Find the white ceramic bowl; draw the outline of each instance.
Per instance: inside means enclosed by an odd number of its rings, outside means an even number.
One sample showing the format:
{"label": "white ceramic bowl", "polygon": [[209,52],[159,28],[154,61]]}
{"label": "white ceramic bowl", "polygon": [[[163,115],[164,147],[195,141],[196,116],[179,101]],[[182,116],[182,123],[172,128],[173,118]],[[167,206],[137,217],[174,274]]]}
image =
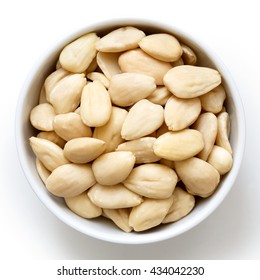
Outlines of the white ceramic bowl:
{"label": "white ceramic bowl", "polygon": [[[161,22],[152,22],[140,20],[130,20],[128,19],[103,22],[84,27],[74,32],[59,40],[45,52],[35,65],[29,74],[21,91],[17,106],[16,119],[16,141],[20,162],[26,176],[32,188],[44,205],[55,215],[65,223],[77,230],[89,236],[99,239],[116,243],[135,244],[141,244],[154,242],[163,240],[177,236],[197,225],[206,218],[219,206],[230,190],[238,173],[244,151],[245,137],[245,126],[244,113],[238,91],[228,70],[218,56],[203,42],[198,38],[194,38],[192,34],[188,34],[173,26],[167,25]],[[134,233],[125,233],[119,229],[111,222],[104,218],[93,219],[91,220],[84,219],[71,212],[64,203],[63,199],[55,197],[47,191],[37,173],[35,165],[35,157],[29,145],[28,139],[35,133],[29,121],[29,115],[30,111],[38,102],[38,93],[45,78],[53,69],[57,61],[59,53],[65,45],[85,33],[94,31],[101,35],[111,30],[126,25],[136,26],[147,32],[164,32],[171,33],[178,37],[181,41],[193,48],[198,56],[199,65],[209,66],[218,70],[222,74],[223,83],[227,93],[227,109],[230,114],[231,120],[231,135],[230,139],[233,150],[234,161],[232,170],[224,177],[215,193],[210,197],[200,201],[189,215],[177,222],[165,225],[146,232]]]}

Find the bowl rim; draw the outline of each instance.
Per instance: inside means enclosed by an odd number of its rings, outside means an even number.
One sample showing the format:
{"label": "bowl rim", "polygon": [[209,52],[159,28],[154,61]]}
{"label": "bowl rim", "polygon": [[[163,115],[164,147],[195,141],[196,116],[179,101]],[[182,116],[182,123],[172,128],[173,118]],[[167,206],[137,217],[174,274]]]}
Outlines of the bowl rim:
{"label": "bowl rim", "polygon": [[[198,36],[196,37],[185,30],[171,24],[156,20],[132,18],[122,18],[120,19],[110,19],[94,22],[76,29],[63,36],[51,45],[38,59],[34,64],[27,76],[25,80],[19,95],[16,107],[15,124],[15,137],[16,147],[20,164],[27,180],[41,202],[57,217],[66,224],[78,231],[86,235],[97,239],[114,243],[125,244],[144,244],[157,242],[169,239],[178,236],[183,233],[188,231],[199,224],[214,212],[216,208],[220,205],[231,189],[234,184],[241,165],[245,147],[245,115],[240,95],[236,85],[231,74],[222,60],[219,55]],[[121,232],[120,238],[111,234],[107,235],[102,232],[83,229],[77,219],[70,219],[64,214],[63,210],[54,203],[46,203],[46,198],[42,194],[37,187],[37,182],[32,173],[26,160],[26,155],[25,144],[23,138],[23,126],[21,123],[24,107],[24,101],[34,77],[34,74],[48,57],[52,51],[59,49],[68,43],[87,32],[104,29],[103,27],[126,26],[128,25],[156,27],[170,32],[174,34],[178,37],[184,38],[201,48],[214,63],[228,82],[229,87],[232,94],[237,114],[236,114],[238,126],[237,153],[232,169],[228,175],[229,181],[229,188],[224,188],[210,201],[205,210],[198,215],[187,225],[181,226],[173,232],[169,230],[149,234],[131,233],[135,237],[129,239],[129,233]]]}

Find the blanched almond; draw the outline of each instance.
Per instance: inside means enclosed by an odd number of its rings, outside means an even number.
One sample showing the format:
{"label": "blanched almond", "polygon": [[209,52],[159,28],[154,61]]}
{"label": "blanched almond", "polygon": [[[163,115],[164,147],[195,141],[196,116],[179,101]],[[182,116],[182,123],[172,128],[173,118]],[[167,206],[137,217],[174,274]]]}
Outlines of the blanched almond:
{"label": "blanched almond", "polygon": [[36,129],[44,131],[52,131],[53,129],[53,121],[55,116],[55,112],[53,107],[51,104],[47,103],[43,103],[36,106],[31,110],[30,117],[30,121],[31,123]]}
{"label": "blanched almond", "polygon": [[75,213],[80,216],[84,218],[95,218],[101,215],[102,213],[102,209],[91,202],[91,201],[88,196],[87,191],[84,192],[74,197],[69,197],[65,198],[65,202],[68,207]]}
{"label": "blanched almond", "polygon": [[92,127],[99,127],[105,125],[108,121],[110,117],[112,108],[110,97],[104,85],[100,82],[96,80],[96,81],[88,83],[84,88],[82,94],[81,99],[81,103],[80,107],[81,107],[80,113],[82,120],[87,126]]}
{"label": "blanched almond", "polygon": [[225,149],[219,146],[215,145],[212,150],[209,156],[207,161],[214,167],[217,169],[220,175],[223,175],[230,171],[230,170],[232,167],[233,162],[232,155]]}
{"label": "blanched almond", "polygon": [[135,158],[133,153],[125,151],[121,151],[117,152],[112,152],[104,154],[100,156],[93,162],[92,167],[95,177],[98,183],[105,185],[114,185],[119,183],[125,180],[128,176],[133,168],[135,162]]}
{"label": "blanched almond", "polygon": [[162,222],[162,223],[166,223],[178,221],[179,220],[191,212],[195,205],[195,199],[193,195],[187,192],[181,188],[177,186],[176,187],[173,193],[173,202],[166,216]]}
{"label": "blanched almond", "polygon": [[148,97],[156,88],[155,81],[153,77],[138,73],[124,73],[115,75],[111,78],[110,85],[108,91],[112,100],[113,104],[124,107],[129,106],[144,98]]}
{"label": "blanched almond", "polygon": [[64,154],[68,160],[69,159],[71,162],[78,163],[86,163],[91,161],[95,159],[104,152],[106,146],[105,142],[99,139],[97,139],[89,137],[83,137],[79,138],[75,138],[67,142],[64,148]]}
{"label": "blanched almond", "polygon": [[130,26],[126,26],[112,31],[103,37],[97,42],[96,46],[97,50],[104,52],[120,52],[124,51],[138,47],[138,42],[145,36],[144,32],[134,27]]}
{"label": "blanched almond", "polygon": [[67,76],[62,79],[57,83],[56,84],[52,90],[49,95],[49,101],[53,106],[55,110],[56,114],[60,114],[65,113],[72,112],[79,106],[81,95],[83,88],[86,84],[86,80],[84,75],[82,74],[72,74]]}
{"label": "blanched almond", "polygon": [[87,34],[82,36],[69,44],[61,51],[60,55],[59,60],[63,68],[71,72],[76,73],[81,73],[85,71],[89,66],[96,55],[97,52],[96,47],[96,43],[98,42],[99,38],[96,34],[97,33],[89,33]]}
{"label": "blanched almond", "polygon": [[155,137],[144,137],[134,140],[125,142],[121,144],[117,147],[116,151],[128,151],[132,152],[136,159],[136,164],[143,163],[149,163],[158,161],[161,158],[154,154],[153,147],[153,145],[156,139]]}
{"label": "blanched almond", "polygon": [[121,70],[118,63],[118,59],[121,54],[122,53],[110,53],[98,52],[97,55],[97,63],[99,67],[107,78],[108,78],[109,81],[113,75],[121,73]]}
{"label": "blanched almond", "polygon": [[96,181],[91,168],[90,164],[79,165],[79,164],[70,163],[60,166],[53,171],[46,181],[46,186],[49,191],[53,194],[59,197],[73,197],[78,195],[82,193],[88,189],[93,185],[94,185]]}
{"label": "blanched almond", "polygon": [[50,99],[50,95],[52,91],[59,81],[63,80],[62,79],[70,74],[71,73],[62,68],[60,68],[50,74],[46,79],[44,83],[44,88],[46,92],[46,97],[49,102]]}
{"label": "blanched almond", "polygon": [[29,141],[32,149],[37,158],[39,159],[48,170],[52,171],[58,167],[62,165],[66,164],[69,162],[65,157],[63,153],[63,151],[59,146],[48,140],[35,137],[30,137]]}
{"label": "blanched almond", "polygon": [[232,148],[229,141],[230,127],[230,120],[229,115],[227,112],[223,112],[219,114],[217,118],[218,122],[218,130],[216,140],[216,144],[219,146],[224,148],[225,149],[232,155]]}
{"label": "blanched almond", "polygon": [[68,141],[72,139],[82,137],[90,137],[92,136],[92,132],[90,128],[83,123],[79,114],[72,112],[74,113],[60,114],[55,116],[53,124],[55,132],[62,138],[67,141]]}
{"label": "blanched almond", "polygon": [[197,156],[202,159],[206,161],[214,145],[216,138],[218,127],[217,120],[216,116],[212,113],[207,112],[200,115],[196,121],[193,125],[192,128],[197,130],[200,131],[203,137],[204,143],[204,147],[200,153]]}
{"label": "blanched almond", "polygon": [[197,195],[203,197],[207,197],[211,195],[215,190],[218,185],[220,180],[220,176],[217,170],[211,165],[205,161],[195,157],[186,160],[175,162],[175,168],[178,175],[181,179],[185,185],[188,192],[194,195]]}
{"label": "blanched almond", "polygon": [[95,128],[93,135],[94,138],[97,138],[102,140],[106,143],[106,147],[105,152],[110,152],[115,150],[120,143],[124,142],[124,141],[121,136],[121,131],[123,123],[127,115],[127,111],[123,109],[116,107],[113,106],[112,109],[111,116],[109,120],[104,126]]}
{"label": "blanched almond", "polygon": [[163,78],[164,76],[171,68],[172,67],[170,63],[161,61],[154,58],[150,56],[141,50],[141,49],[138,48],[133,50],[127,51],[120,55],[119,60],[118,58],[118,63],[122,72],[127,72],[142,73],[155,78],[155,81],[157,85],[163,85]]}
{"label": "blanched almond", "polygon": [[126,188],[125,188],[123,184],[118,184],[109,186],[105,186],[97,183],[88,191],[88,195],[91,201],[96,205],[102,208],[109,209],[115,209],[132,207],[138,205],[142,202],[142,199],[139,195],[132,192]]}
{"label": "blanched almond", "polygon": [[126,187],[134,192],[146,197],[158,199],[162,199],[167,198],[171,196],[173,192],[177,182],[177,176],[174,170],[164,165],[158,164],[144,164],[137,167],[135,167],[127,178],[123,183]]}
{"label": "blanched almond", "polygon": [[163,220],[167,214],[173,202],[173,198],[171,195],[169,198],[165,199],[157,199],[145,198],[143,202],[139,205],[133,208],[130,214],[129,219],[129,226],[133,227],[135,231],[143,231],[154,227],[160,225]]}
{"label": "blanched almond", "polygon": [[172,62],[177,60],[181,57],[182,53],[182,49],[180,44],[178,40],[173,36],[169,34],[161,33],[157,33],[159,34],[152,34],[145,37],[139,42],[139,45],[141,49],[151,56],[159,60],[161,60],[167,62]]}
{"label": "blanched almond", "polygon": [[130,232],[132,231],[132,227],[129,226],[129,219],[130,209],[128,208],[124,208],[120,209],[103,209],[103,213],[106,217],[110,219],[121,229],[126,232]]}
{"label": "blanched almond", "polygon": [[215,114],[220,112],[223,106],[223,104],[226,98],[226,95],[224,87],[221,85],[218,86],[209,92],[205,94],[200,97],[202,108],[206,111],[210,112],[215,113]]}
{"label": "blanched almond", "polygon": [[205,94],[214,88],[218,86],[221,82],[221,77],[218,71],[210,68],[186,65],[181,65],[183,66],[178,66],[173,68],[166,73],[163,79],[165,86],[176,96],[180,98],[193,98]]}
{"label": "blanched almond", "polygon": [[153,103],[145,99],[139,101],[130,109],[128,114],[123,124],[121,134],[123,139],[129,140],[133,140],[141,137],[146,136],[155,131],[161,126],[164,120],[163,114],[163,107],[159,105]]}
{"label": "blanched almond", "polygon": [[176,131],[186,128],[196,121],[201,111],[201,105],[200,100],[199,98],[183,99],[178,98],[174,96],[171,96],[168,100],[165,106],[164,116],[165,118],[165,122],[168,127],[169,130]]}
{"label": "blanched almond", "polygon": [[204,143],[202,135],[199,131],[192,129],[185,129],[180,131],[174,132],[167,132],[159,137],[155,142],[153,148],[156,155],[166,159],[174,161],[178,161],[186,159],[191,157],[199,153],[204,147]]}

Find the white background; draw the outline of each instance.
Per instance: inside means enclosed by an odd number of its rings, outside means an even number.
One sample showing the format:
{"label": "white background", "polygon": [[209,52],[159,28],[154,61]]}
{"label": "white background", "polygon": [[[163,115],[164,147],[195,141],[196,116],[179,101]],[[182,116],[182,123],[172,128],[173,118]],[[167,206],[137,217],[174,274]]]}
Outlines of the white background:
{"label": "white background", "polygon": [[[260,154],[260,46],[259,31],[260,21],[258,1],[223,1],[219,0],[211,1],[194,0],[122,1],[92,1],[26,1],[0,1],[0,123],[1,127],[0,146],[0,253],[1,259],[49,259],[209,259],[260,259],[260,170],[259,166]],[[78,27],[109,18],[122,18],[125,17],[135,17],[161,20],[180,27],[206,41],[221,57],[231,72],[240,92],[246,114],[247,128],[247,141],[245,154],[240,173],[231,192],[218,209],[200,225],[179,237],[158,243],[143,245],[117,245],[93,239],[78,232],[59,221],[38,199],[28,184],[19,164],[15,144],[14,123],[16,104],[22,84],[35,61],[56,39]]]}

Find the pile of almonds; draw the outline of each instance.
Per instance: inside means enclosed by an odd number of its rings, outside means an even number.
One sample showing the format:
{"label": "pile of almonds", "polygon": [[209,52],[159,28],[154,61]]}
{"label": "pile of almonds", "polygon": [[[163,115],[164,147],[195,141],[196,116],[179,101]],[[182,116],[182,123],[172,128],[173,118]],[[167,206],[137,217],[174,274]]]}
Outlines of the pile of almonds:
{"label": "pile of almonds", "polygon": [[205,198],[213,194],[219,184],[222,175],[226,174],[232,167],[232,150],[229,142],[230,120],[224,105],[226,94],[218,71],[210,68],[197,66],[197,56],[190,47],[180,42],[172,34],[160,33],[146,35],[142,30],[128,26],[111,31],[100,39],[95,32],[84,35],[67,45],[61,52],[55,70],[46,79],[42,87],[38,105],[32,109],[30,116],[31,125],[39,131],[38,135],[30,137],[30,145],[36,157],[37,170],[48,191],[56,196],[64,198],[67,205],[72,211],[84,218],[95,218],[102,215],[111,220],[125,232],[146,230],[164,223],[175,222],[190,213],[196,203],[195,196]]}

